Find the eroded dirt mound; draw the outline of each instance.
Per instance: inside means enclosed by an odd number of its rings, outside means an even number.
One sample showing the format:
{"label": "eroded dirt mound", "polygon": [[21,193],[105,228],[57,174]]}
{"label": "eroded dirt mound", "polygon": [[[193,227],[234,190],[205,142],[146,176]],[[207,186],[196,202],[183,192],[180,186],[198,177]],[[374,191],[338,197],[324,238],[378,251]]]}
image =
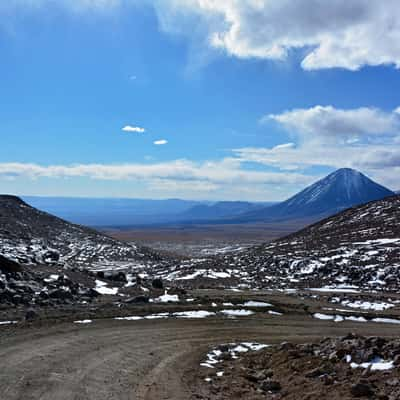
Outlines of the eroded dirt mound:
{"label": "eroded dirt mound", "polygon": [[329,400],[366,398],[386,400],[400,399],[400,340],[390,340],[379,337],[366,337],[350,334],[345,337],[334,339],[323,339],[320,343],[297,345],[286,343],[264,349],[254,353],[248,353],[237,359],[232,359],[229,353],[222,352],[217,368],[202,371],[199,399],[261,399],[316,400],[325,399]]}

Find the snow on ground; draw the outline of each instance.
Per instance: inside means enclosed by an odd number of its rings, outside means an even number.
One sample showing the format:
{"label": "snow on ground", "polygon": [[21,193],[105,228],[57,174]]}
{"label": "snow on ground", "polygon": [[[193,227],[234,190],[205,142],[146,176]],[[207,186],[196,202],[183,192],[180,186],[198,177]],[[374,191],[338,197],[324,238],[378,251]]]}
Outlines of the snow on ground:
{"label": "snow on ground", "polygon": [[205,318],[217,315],[215,313],[203,310],[195,310],[193,311],[187,311],[171,313],[162,313],[152,314],[145,316],[139,316],[117,317],[113,318],[116,320],[134,321],[146,319],[150,320],[154,319],[167,318],[173,318],[198,319]]}
{"label": "snow on ground", "polygon": [[334,315],[330,315],[319,313],[315,313],[313,316],[314,318],[322,320],[332,320],[336,317]]}
{"label": "snow on ground", "polygon": [[152,299],[152,302],[163,303],[169,303],[178,302],[180,301],[178,295],[169,295],[166,290],[164,294],[164,295],[157,297],[159,298]]}
{"label": "snow on ground", "polygon": [[192,311],[176,312],[172,315],[178,318],[194,318],[194,319],[210,317],[215,315],[215,313],[201,310],[197,311]]}
{"label": "snow on ground", "polygon": [[270,311],[269,309],[268,314],[276,316],[280,316],[284,315],[282,313],[271,310]]}
{"label": "snow on ground", "polygon": [[245,303],[240,306],[249,307],[272,307],[272,304],[264,302],[258,301],[246,301]]}
{"label": "snow on ground", "polygon": [[373,322],[380,323],[398,324],[400,324],[400,320],[391,318],[376,318],[372,319]]}
{"label": "snow on ground", "polygon": [[312,315],[314,318],[322,320],[330,320],[336,322],[350,321],[357,322],[367,322],[367,321],[364,317],[350,316],[334,315],[328,314],[316,313]]}
{"label": "snow on ground", "polygon": [[[186,311],[170,313],[164,313],[152,314],[145,316],[137,316],[117,317],[113,318],[116,320],[135,321],[145,319],[172,318],[197,319],[207,318],[218,315],[214,312],[203,310],[189,310],[191,311]],[[249,310],[236,309],[234,310],[222,310],[218,313],[232,317],[242,317],[249,316],[254,314],[254,312]],[[273,315],[281,315],[283,314],[277,313]]]}
{"label": "snow on ground", "polygon": [[354,316],[349,316],[345,318],[346,320],[356,322],[367,322],[367,321],[364,317],[358,316],[360,317]]}
{"label": "snow on ground", "polygon": [[362,368],[366,369],[369,368],[373,371],[380,371],[389,370],[393,368],[394,368],[394,362],[392,361],[386,361],[379,357],[375,357],[374,359],[369,362],[365,362],[360,364],[353,362],[351,362],[352,357],[349,355],[347,356],[346,357],[346,361],[350,364],[351,368],[355,369],[356,368]]}
{"label": "snow on ground", "polygon": [[249,310],[235,309],[233,310],[221,310],[221,313],[228,316],[236,317],[249,316],[253,314],[254,314],[254,312]]}
{"label": "snow on ground", "polygon": [[51,283],[57,281],[59,279],[59,275],[55,274],[52,274],[48,277],[50,278],[46,278],[43,280],[47,283]]}
{"label": "snow on ground", "polygon": [[93,321],[89,319],[84,319],[86,320],[79,320],[73,322],[76,324],[89,324],[93,322]]}
{"label": "snow on ground", "polygon": [[17,322],[19,321],[0,321],[0,326],[15,324],[19,323]]}
{"label": "snow on ground", "polygon": [[324,286],[326,287],[318,288],[311,288],[308,290],[319,292],[325,292],[330,293],[328,292],[337,293],[359,293],[359,291],[352,287],[330,286]]}
{"label": "snow on ground", "polygon": [[144,319],[144,317],[136,316],[129,316],[127,317],[116,317],[113,319],[118,320],[133,321],[140,320]]}
{"label": "snow on ground", "polygon": [[[226,356],[228,353],[231,359],[237,359],[241,353],[254,352],[268,347],[270,345],[251,342],[243,342],[239,343],[235,343],[223,344],[219,346],[212,349],[206,356],[205,361],[201,362],[200,366],[211,369],[217,369],[219,363],[226,359]],[[216,372],[216,376],[220,377],[224,375],[224,370],[220,370]],[[204,380],[211,383],[212,379],[209,377]]]}
{"label": "snow on ground", "polygon": [[399,319],[387,318],[377,317],[379,318],[374,318],[369,321],[365,318],[360,316],[346,316],[326,314],[318,313],[313,314],[314,318],[322,320],[330,320],[336,322],[350,321],[357,322],[370,322],[390,324],[400,324],[400,320]]}
{"label": "snow on ground", "polygon": [[116,295],[118,292],[118,288],[111,288],[107,287],[107,283],[100,280],[96,280],[95,283],[96,283],[96,287],[95,290],[99,293],[103,295]]}
{"label": "snow on ground", "polygon": [[160,319],[169,318],[170,316],[170,314],[168,313],[157,313],[159,314],[154,314],[146,316],[144,318],[149,320],[156,319]]}
{"label": "snow on ground", "polygon": [[382,302],[378,302],[360,301],[361,300],[355,301],[346,300],[341,302],[342,305],[348,307],[352,308],[356,308],[364,310],[368,310],[383,311],[387,309],[391,308],[395,306],[394,304]]}

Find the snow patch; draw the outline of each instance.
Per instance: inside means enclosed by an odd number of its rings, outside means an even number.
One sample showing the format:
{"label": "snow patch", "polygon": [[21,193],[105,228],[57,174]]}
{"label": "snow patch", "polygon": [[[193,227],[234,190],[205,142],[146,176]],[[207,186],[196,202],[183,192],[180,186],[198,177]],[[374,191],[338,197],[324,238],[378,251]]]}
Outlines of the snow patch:
{"label": "snow patch", "polygon": [[233,310],[221,310],[221,313],[228,316],[236,317],[249,316],[254,314],[254,312],[249,310],[244,310],[237,309]]}

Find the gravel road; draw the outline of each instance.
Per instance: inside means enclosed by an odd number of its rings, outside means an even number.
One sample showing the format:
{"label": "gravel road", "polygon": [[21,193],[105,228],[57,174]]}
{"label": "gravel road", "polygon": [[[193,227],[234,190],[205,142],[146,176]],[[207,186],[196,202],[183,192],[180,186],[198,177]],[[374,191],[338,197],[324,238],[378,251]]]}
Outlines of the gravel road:
{"label": "gravel road", "polygon": [[297,342],[307,342],[327,335],[338,336],[353,330],[366,335],[398,336],[398,327],[378,324],[360,324],[348,322],[339,324],[298,316],[286,316],[282,318],[264,318],[254,317],[233,319],[223,318],[213,318],[198,320],[174,320],[130,321],[96,320],[91,324],[81,325],[70,323],[61,323],[50,326],[33,325],[2,327],[0,331],[0,398],[10,400],[145,400],[172,399],[176,400],[201,399],[201,387],[197,379],[199,364],[211,346],[227,342],[254,341],[265,343],[276,343],[286,340]]}

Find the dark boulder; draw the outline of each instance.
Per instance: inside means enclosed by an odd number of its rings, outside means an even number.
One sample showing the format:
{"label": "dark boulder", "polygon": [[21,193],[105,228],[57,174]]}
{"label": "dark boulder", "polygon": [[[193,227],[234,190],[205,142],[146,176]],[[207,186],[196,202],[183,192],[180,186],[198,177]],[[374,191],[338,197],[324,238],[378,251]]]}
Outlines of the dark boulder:
{"label": "dark boulder", "polygon": [[370,384],[366,382],[360,382],[351,386],[351,394],[355,397],[370,397],[374,395],[374,392]]}
{"label": "dark boulder", "polygon": [[127,304],[133,304],[148,303],[149,301],[149,297],[144,295],[140,295],[132,298],[130,298],[124,301]]}
{"label": "dark boulder", "polygon": [[0,256],[0,271],[7,274],[8,273],[12,273],[21,272],[22,270],[22,266],[19,264],[1,255]]}
{"label": "dark boulder", "polygon": [[39,317],[38,313],[33,309],[28,309],[25,315],[25,320],[27,321],[31,321]]}
{"label": "dark boulder", "polygon": [[152,287],[156,289],[163,289],[164,287],[164,285],[162,279],[158,278],[157,278],[152,281]]}

